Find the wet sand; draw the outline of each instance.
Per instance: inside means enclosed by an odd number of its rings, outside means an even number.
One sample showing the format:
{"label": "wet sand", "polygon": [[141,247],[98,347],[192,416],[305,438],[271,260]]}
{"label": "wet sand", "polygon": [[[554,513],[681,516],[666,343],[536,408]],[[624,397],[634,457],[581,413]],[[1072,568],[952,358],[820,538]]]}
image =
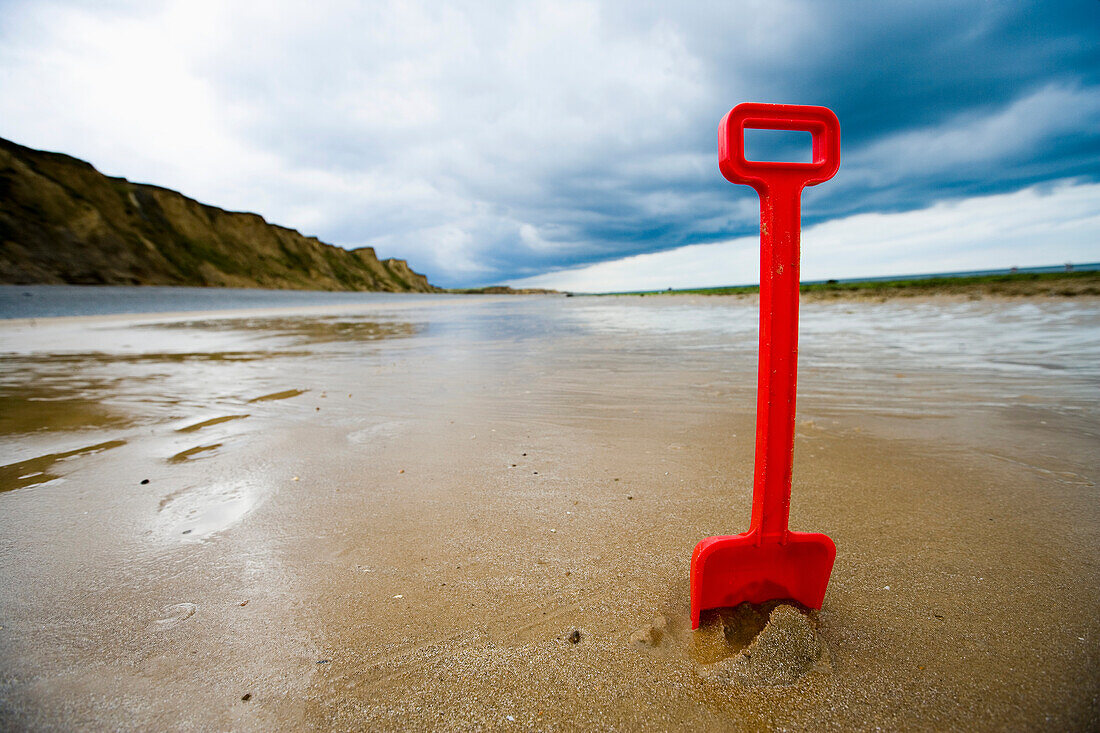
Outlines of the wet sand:
{"label": "wet sand", "polygon": [[472,298],[462,302],[377,305],[301,314],[255,312],[46,320],[0,323],[0,665],[0,727],[11,728],[650,729],[1094,729],[1100,725],[1100,411],[1100,300],[997,302],[808,303],[804,309],[791,527],[830,534],[839,551],[823,609],[808,614],[785,606],[711,613],[699,633],[688,630],[687,563],[696,541],[747,527],[751,487],[755,377],[755,307],[726,298]]}

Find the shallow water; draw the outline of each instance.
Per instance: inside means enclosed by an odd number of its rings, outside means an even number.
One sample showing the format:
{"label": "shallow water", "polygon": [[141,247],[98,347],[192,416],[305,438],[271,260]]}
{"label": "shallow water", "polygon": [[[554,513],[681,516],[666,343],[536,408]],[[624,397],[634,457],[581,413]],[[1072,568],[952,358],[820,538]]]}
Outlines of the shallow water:
{"label": "shallow water", "polygon": [[0,285],[0,319],[35,318],[102,315],[132,313],[155,313],[268,308],[297,308],[321,306],[357,305],[458,297],[438,294],[303,291],[220,288],[148,286],[4,285]]}
{"label": "shallow water", "polygon": [[[293,375],[308,372],[312,384],[332,371],[384,369],[392,354],[427,374],[445,363],[452,372],[516,383],[541,380],[555,389],[531,399],[555,399],[572,388],[566,375],[582,365],[582,382],[595,372],[639,375],[677,365],[712,375],[702,390],[749,395],[756,385],[744,376],[755,368],[757,313],[755,304],[719,298],[469,298],[442,303],[402,296],[371,303],[366,310],[272,316],[263,311],[234,311],[211,316],[135,317],[129,320],[14,322],[0,331],[0,431],[7,436],[0,463],[24,460],[43,446],[46,434],[136,426],[215,413],[241,411],[245,405],[301,393]],[[799,397],[802,409],[933,415],[961,401],[976,406],[1032,405],[1080,415],[1100,408],[1100,305],[1095,300],[1033,302],[965,302],[809,303],[801,313]],[[430,395],[402,395],[403,400],[432,400]]]}

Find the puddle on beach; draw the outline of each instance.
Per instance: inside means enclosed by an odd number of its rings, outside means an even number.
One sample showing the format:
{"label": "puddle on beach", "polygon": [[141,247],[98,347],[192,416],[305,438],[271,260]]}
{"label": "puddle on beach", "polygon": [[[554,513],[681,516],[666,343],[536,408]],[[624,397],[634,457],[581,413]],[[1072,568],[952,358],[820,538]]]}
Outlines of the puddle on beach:
{"label": "puddle on beach", "polygon": [[0,467],[0,493],[47,482],[59,478],[61,474],[52,470],[55,464],[81,456],[91,455],[119,447],[127,443],[123,440],[112,440],[68,451],[48,454]]}
{"label": "puddle on beach", "polygon": [[125,426],[130,422],[127,417],[113,410],[97,399],[83,395],[78,391],[29,386],[14,387],[0,387],[0,435],[9,436],[23,435],[37,432],[116,428]]}
{"label": "puddle on beach", "polygon": [[284,350],[252,350],[248,351],[173,351],[130,353],[123,354],[99,352],[62,353],[50,354],[44,357],[56,365],[131,364],[145,364],[158,363],[173,364],[189,362],[249,362],[282,357],[297,357],[305,355],[302,351]]}

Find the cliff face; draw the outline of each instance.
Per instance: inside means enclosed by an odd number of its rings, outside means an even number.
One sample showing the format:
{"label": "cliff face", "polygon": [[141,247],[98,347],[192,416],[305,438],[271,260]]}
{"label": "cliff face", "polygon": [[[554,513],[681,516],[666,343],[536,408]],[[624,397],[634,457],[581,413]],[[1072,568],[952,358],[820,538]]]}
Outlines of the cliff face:
{"label": "cliff face", "polygon": [[437,289],[400,259],[379,260],[370,246],[349,251],[267,222],[257,214],[229,212],[200,203],[171,190],[104,176],[89,164],[66,155],[36,151],[0,138],[0,283],[22,284],[43,283],[210,286],[332,290],[433,292]]}

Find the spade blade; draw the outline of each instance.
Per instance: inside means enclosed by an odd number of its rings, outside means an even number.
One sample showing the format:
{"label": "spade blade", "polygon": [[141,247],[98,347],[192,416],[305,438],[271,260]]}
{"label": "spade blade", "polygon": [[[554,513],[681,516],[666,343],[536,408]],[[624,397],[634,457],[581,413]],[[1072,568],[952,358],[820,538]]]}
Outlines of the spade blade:
{"label": "spade blade", "polygon": [[698,628],[701,611],[709,609],[735,606],[743,602],[760,603],[775,599],[791,599],[809,608],[821,608],[837,550],[829,536],[818,533],[788,532],[782,542],[760,539],[754,530],[738,535],[711,537],[703,540],[696,546],[691,562],[690,574],[692,629]]}

